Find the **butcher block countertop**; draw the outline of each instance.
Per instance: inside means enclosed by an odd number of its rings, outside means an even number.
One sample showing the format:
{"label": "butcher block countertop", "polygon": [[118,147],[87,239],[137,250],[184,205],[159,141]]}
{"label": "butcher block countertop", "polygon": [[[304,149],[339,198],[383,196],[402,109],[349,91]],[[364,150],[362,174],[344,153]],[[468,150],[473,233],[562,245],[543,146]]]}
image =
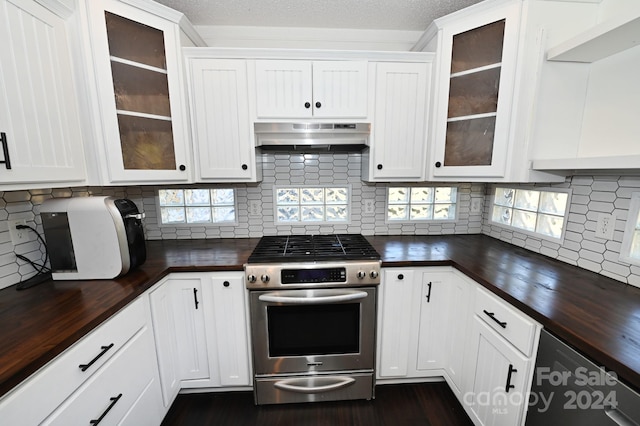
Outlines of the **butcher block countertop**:
{"label": "butcher block countertop", "polygon": [[[636,390],[640,389],[640,289],[619,282],[482,235],[451,235],[445,236],[367,236],[381,256],[385,267],[453,266],[539,322],[547,329],[579,350],[599,365],[604,365]],[[259,239],[240,239],[147,241],[147,263],[122,278],[114,280],[51,281],[23,291],[16,291],[14,285],[0,291],[0,397],[6,393],[171,272],[198,272],[240,270]]]}

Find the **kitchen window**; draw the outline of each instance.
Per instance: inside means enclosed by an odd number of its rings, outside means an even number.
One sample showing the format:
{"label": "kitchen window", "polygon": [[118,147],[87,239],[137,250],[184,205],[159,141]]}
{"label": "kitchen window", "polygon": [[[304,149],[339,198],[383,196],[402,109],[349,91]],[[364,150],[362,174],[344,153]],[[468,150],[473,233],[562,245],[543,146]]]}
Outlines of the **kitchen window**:
{"label": "kitchen window", "polygon": [[566,224],[566,213],[568,209],[570,194],[569,190],[556,191],[546,190],[520,189],[500,187],[496,187],[493,202],[491,220],[492,224],[511,228],[527,234],[558,242],[562,242]]}
{"label": "kitchen window", "polygon": [[630,207],[628,215],[627,223],[624,234],[620,257],[620,260],[629,263],[636,265],[640,265],[640,191],[632,194]]}
{"label": "kitchen window", "polygon": [[288,186],[274,188],[276,224],[331,223],[347,223],[350,218],[350,196],[351,190],[350,186],[311,186],[299,187]]}
{"label": "kitchen window", "polygon": [[237,214],[235,190],[231,188],[217,188],[215,189],[160,189],[157,195],[160,225],[195,225],[218,224],[237,224]]}
{"label": "kitchen window", "polygon": [[457,210],[457,187],[429,187],[389,187],[387,193],[387,222],[395,222],[444,221],[455,221]]}

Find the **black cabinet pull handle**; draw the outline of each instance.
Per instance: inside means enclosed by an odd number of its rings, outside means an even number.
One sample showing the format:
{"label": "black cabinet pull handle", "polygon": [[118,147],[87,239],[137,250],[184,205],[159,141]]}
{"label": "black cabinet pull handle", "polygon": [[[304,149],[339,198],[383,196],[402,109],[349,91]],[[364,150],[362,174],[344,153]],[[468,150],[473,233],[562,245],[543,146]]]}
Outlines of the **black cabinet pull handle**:
{"label": "black cabinet pull handle", "polygon": [[316,108],[321,108],[322,104],[320,102],[316,102],[315,105]]}
{"label": "black cabinet pull handle", "polygon": [[442,164],[441,165],[441,161],[440,163],[439,161],[435,163],[435,167],[438,168],[440,168]]}
{"label": "black cabinet pull handle", "polygon": [[506,328],[507,324],[507,322],[503,322],[498,320],[493,312],[488,312],[487,310],[483,310],[484,313],[503,328]]}
{"label": "black cabinet pull handle", "polygon": [[510,389],[516,388],[515,387],[515,385],[511,384],[512,373],[516,373],[518,370],[514,368],[512,364],[510,364],[509,367],[506,385],[505,390],[506,393],[508,393]]}
{"label": "black cabinet pull handle", "polygon": [[197,296],[197,291],[199,291],[195,288],[193,289],[194,297],[195,309],[198,309],[199,302]]}
{"label": "black cabinet pull handle", "polygon": [[230,285],[229,281],[224,281],[223,284],[224,287],[229,287]]}
{"label": "black cabinet pull handle", "polygon": [[400,274],[396,277],[400,280],[403,280],[404,279],[404,275],[402,274]]}
{"label": "black cabinet pull handle", "polygon": [[377,167],[378,170],[382,170],[383,169],[383,165],[382,164],[378,164]]}
{"label": "black cabinet pull handle", "polygon": [[432,282],[430,282],[426,285],[428,285],[428,292],[426,297],[427,301],[427,303],[430,303],[430,300],[432,288]]}
{"label": "black cabinet pull handle", "polygon": [[180,165],[179,168],[180,171],[184,171],[186,170],[186,166],[184,165]]}
{"label": "black cabinet pull handle", "polygon": [[247,164],[242,164],[241,168],[243,169],[241,170],[247,170],[248,168]]}
{"label": "black cabinet pull handle", "polygon": [[307,110],[308,109],[311,107],[311,104],[308,102],[305,102],[304,106]]}
{"label": "black cabinet pull handle", "polygon": [[100,358],[109,350],[114,346],[114,343],[109,344],[111,345],[105,346],[101,346],[101,352],[88,363],[86,364],[80,364],[79,367],[83,372],[87,370],[89,368]]}
{"label": "black cabinet pull handle", "polygon": [[0,140],[2,145],[3,157],[3,161],[0,161],[0,164],[5,164],[6,169],[9,170],[12,168],[11,165],[9,153],[8,148],[8,144],[7,140],[6,133],[2,132],[1,134],[0,132]]}
{"label": "black cabinet pull handle", "polygon": [[115,405],[120,399],[123,395],[121,392],[118,396],[110,398],[111,403],[98,419],[92,420],[91,419],[89,423],[93,426],[95,426],[99,424],[108,413]]}

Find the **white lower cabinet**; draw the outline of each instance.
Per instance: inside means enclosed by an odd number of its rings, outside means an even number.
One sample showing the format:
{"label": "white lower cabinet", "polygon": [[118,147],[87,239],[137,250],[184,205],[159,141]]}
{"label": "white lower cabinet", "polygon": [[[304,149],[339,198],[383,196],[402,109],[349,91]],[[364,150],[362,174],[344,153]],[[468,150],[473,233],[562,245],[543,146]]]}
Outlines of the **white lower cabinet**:
{"label": "white lower cabinet", "polygon": [[41,424],[55,426],[66,426],[76,424],[93,424],[97,422],[106,425],[124,424],[157,426],[162,420],[164,412],[158,384],[157,365],[149,360],[154,358],[154,350],[153,336],[149,328],[145,327],[128,342],[125,347],[121,350],[66,401],[49,417]]}
{"label": "white lower cabinet", "polygon": [[10,425],[30,425],[34,424],[61,425],[89,424],[93,420],[101,419],[100,425],[159,425],[164,414],[153,336],[151,329],[148,302],[144,294],[56,358],[0,400],[0,423]]}
{"label": "white lower cabinet", "polygon": [[511,426],[523,424],[523,414],[527,405],[527,379],[532,369],[533,365],[530,360],[503,339],[480,318],[475,315],[472,330],[472,336],[467,350],[469,363],[467,373],[465,377],[465,391],[462,397],[463,405],[474,422],[479,425],[497,425]]}
{"label": "white lower cabinet", "polygon": [[442,370],[445,366],[447,341],[450,334],[448,325],[449,293],[449,284],[452,274],[448,268],[389,268],[383,270],[379,294],[378,325],[378,360],[377,379],[391,379],[442,376]]}
{"label": "white lower cabinet", "polygon": [[426,267],[422,268],[383,268],[378,300],[378,358],[377,383],[425,380],[432,378],[444,378],[471,418],[475,425],[520,425],[524,423],[541,326],[533,320],[458,271],[447,267]]}
{"label": "white lower cabinet", "polygon": [[541,328],[539,324],[504,301],[477,286],[474,297],[473,316],[470,335],[465,348],[465,361],[461,402],[476,425],[500,425],[511,426],[524,424],[528,402],[528,393],[530,389]]}
{"label": "white lower cabinet", "polygon": [[248,334],[246,291],[242,272],[217,272],[213,273],[172,273],[151,292],[150,299],[164,401],[168,409],[181,388],[211,388],[233,386],[250,386],[251,382]]}

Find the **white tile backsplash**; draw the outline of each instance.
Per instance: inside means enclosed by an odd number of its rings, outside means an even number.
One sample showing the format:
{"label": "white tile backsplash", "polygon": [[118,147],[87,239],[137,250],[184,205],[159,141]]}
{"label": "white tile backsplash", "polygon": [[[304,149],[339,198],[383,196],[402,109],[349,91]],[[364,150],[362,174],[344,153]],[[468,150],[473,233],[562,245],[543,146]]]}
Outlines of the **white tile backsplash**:
{"label": "white tile backsplash", "polygon": [[[618,261],[631,193],[640,190],[640,177],[628,176],[575,176],[553,186],[570,187],[573,192],[568,225],[564,243],[558,244],[489,224],[490,186],[480,183],[459,183],[458,220],[454,223],[389,224],[385,222],[386,183],[373,184],[360,181],[361,155],[352,153],[276,154],[263,154],[263,180],[260,184],[198,185],[202,187],[231,186],[237,189],[238,225],[231,226],[159,227],[156,206],[157,187],[149,186],[113,187],[86,187],[4,192],[0,192],[0,288],[14,284],[35,274],[31,266],[15,257],[16,253],[22,254],[36,262],[44,261],[44,251],[33,234],[29,242],[14,248],[10,241],[7,220],[21,217],[42,232],[38,206],[47,198],[76,196],[107,195],[132,199],[145,214],[145,233],[148,240],[169,239],[240,238],[295,233],[361,233],[365,235],[427,235],[483,233],[512,244],[592,271],[632,285],[640,287],[640,268]],[[273,186],[289,184],[303,185],[350,184],[352,189],[351,220],[350,224],[330,225],[276,225],[274,221]],[[595,222],[598,212],[614,213],[617,217],[614,238],[608,241],[595,237]],[[249,200],[257,200],[261,206],[261,215],[249,216],[247,207]],[[374,199],[374,214],[364,213],[364,200]],[[483,202],[479,212],[471,213],[471,202],[478,199]]]}
{"label": "white tile backsplash", "polygon": [[[564,241],[560,244],[550,242],[533,236],[510,232],[490,222],[489,210],[492,196],[489,189],[485,202],[485,213],[483,217],[483,233],[493,237],[527,249],[623,282],[640,287],[639,268],[619,260],[620,251],[632,192],[640,192],[640,177],[628,176],[574,176],[559,184],[522,185],[518,187],[556,187],[571,188],[572,195]],[[616,221],[613,239],[609,240],[597,237],[595,233],[597,218],[600,213],[614,214]]]}

